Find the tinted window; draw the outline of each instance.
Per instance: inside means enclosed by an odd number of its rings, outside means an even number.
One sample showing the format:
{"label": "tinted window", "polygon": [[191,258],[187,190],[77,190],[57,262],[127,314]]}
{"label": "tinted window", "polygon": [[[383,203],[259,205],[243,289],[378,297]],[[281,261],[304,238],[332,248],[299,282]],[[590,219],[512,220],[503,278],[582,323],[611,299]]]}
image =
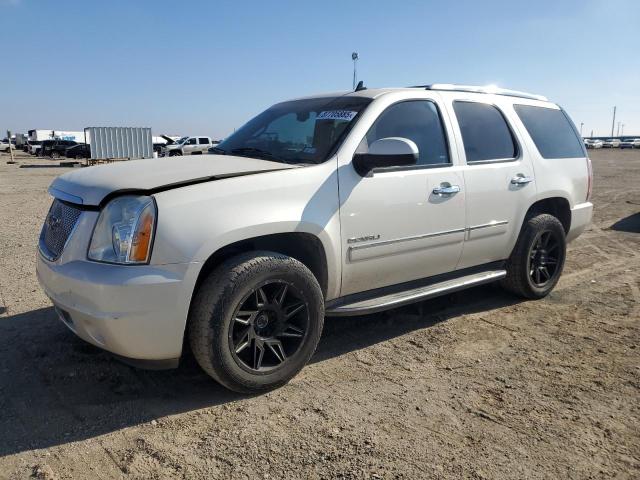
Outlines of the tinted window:
{"label": "tinted window", "polygon": [[448,164],[449,160],[446,137],[436,104],[430,101],[406,101],[392,105],[383,112],[374,123],[357,149],[357,153],[366,153],[370,144],[377,140],[389,137],[403,137],[411,140],[418,146],[419,156],[418,165]]}
{"label": "tinted window", "polygon": [[190,145],[195,145],[196,143],[196,138],[190,138],[188,142],[186,143]]}
{"label": "tinted window", "polygon": [[456,101],[453,105],[462,135],[467,162],[507,159],[511,159],[517,157],[517,149],[510,130],[501,112],[494,106],[482,103],[472,102]]}
{"label": "tinted window", "polygon": [[514,105],[515,110],[529,133],[542,157],[547,158],[576,158],[585,156],[580,139],[565,113],[561,110],[541,107],[521,105]]}
{"label": "tinted window", "polygon": [[209,144],[209,139],[207,138],[202,137],[200,138],[199,139],[199,143],[202,144]]}

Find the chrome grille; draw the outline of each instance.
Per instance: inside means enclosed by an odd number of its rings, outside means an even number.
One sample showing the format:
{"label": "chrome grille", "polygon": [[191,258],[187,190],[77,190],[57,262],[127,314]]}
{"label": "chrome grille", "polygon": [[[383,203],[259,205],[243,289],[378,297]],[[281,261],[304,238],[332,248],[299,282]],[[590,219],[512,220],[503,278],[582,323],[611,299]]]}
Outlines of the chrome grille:
{"label": "chrome grille", "polygon": [[50,209],[43,226],[40,238],[40,249],[45,256],[51,260],[56,260],[62,253],[67,241],[73,230],[82,212],[78,207],[55,199]]}

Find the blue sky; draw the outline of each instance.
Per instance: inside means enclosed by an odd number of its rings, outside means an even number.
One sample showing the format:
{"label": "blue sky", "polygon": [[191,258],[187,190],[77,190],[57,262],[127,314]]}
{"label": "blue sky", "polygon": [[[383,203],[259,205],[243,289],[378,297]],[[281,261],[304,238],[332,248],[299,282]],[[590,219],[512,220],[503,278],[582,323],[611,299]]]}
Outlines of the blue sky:
{"label": "blue sky", "polygon": [[615,104],[626,134],[640,135],[640,0],[432,1],[219,1],[112,0],[108,1],[0,0],[0,42],[4,67],[0,76],[0,130],[25,131],[32,128],[74,130],[89,126],[152,126],[155,134],[205,134],[222,138],[271,104],[291,97],[352,88],[352,50],[360,52],[359,77],[369,86],[401,86],[439,82],[496,85],[543,94],[564,106],[578,126],[584,121],[583,134],[609,135],[612,109]]}

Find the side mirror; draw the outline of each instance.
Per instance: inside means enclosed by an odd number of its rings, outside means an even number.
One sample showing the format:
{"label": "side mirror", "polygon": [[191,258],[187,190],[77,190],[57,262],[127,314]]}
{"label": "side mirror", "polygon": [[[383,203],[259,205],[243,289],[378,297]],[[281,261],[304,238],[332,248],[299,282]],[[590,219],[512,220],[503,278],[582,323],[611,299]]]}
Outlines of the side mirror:
{"label": "side mirror", "polygon": [[419,157],[419,153],[418,148],[412,140],[400,137],[390,137],[377,140],[370,145],[368,153],[355,153],[352,163],[357,173],[363,177],[368,175],[373,169],[378,168],[415,165]]}

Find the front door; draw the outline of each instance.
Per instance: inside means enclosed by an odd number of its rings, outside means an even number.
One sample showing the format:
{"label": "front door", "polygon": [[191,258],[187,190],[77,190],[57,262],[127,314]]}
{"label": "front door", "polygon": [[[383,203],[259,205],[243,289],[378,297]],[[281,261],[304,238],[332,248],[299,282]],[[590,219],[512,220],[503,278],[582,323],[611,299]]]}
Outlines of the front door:
{"label": "front door", "polygon": [[196,137],[192,137],[188,139],[188,141],[184,144],[183,149],[184,156],[185,155],[190,155],[195,151],[196,151],[198,147],[197,144],[197,139]]}
{"label": "front door", "polygon": [[391,137],[402,137],[413,141],[419,149],[419,159],[416,166],[379,169],[364,177],[357,175],[350,162],[354,152],[344,148],[339,155],[339,179],[341,231],[344,258],[341,295],[397,284],[455,270],[461,253],[465,234],[465,189],[462,168],[452,154],[436,95],[431,98],[404,100],[388,104],[376,105],[381,111],[358,145],[356,151],[363,154],[374,140]]}

